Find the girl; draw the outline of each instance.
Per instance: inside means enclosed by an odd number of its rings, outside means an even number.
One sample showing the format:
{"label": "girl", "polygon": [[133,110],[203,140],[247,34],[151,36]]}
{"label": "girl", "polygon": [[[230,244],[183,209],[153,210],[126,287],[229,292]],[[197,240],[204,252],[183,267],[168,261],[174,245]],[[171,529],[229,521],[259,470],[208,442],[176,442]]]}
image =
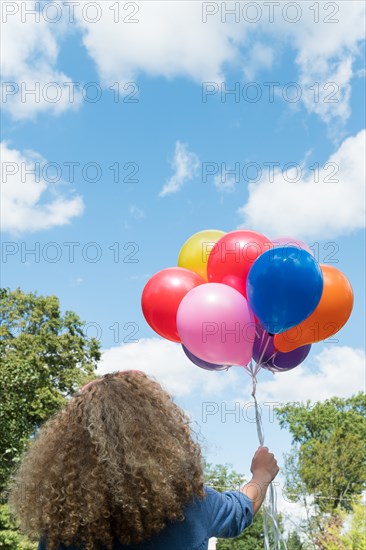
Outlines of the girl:
{"label": "girl", "polygon": [[268,484],[278,474],[277,462],[266,447],[260,447],[254,456],[251,468],[253,479],[238,491],[218,492],[204,485],[201,449],[192,437],[188,418],[156,381],[139,371],[123,371],[106,375],[88,384],[59,411],[42,426],[31,443],[14,477],[9,496],[9,504],[19,518],[22,531],[32,538],[40,539],[38,550],[207,550],[209,537],[236,537],[250,524],[263,501]]}

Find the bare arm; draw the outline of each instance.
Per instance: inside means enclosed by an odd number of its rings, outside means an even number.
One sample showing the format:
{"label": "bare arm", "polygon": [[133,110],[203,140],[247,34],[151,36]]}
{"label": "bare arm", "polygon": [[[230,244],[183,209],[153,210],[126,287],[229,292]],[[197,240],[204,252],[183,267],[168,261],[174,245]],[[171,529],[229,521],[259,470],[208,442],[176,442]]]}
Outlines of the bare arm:
{"label": "bare arm", "polygon": [[257,513],[264,500],[268,487],[271,482],[276,476],[279,470],[276,459],[272,453],[270,453],[267,447],[259,447],[252,460],[251,471],[253,475],[251,480],[240,489],[240,491],[249,497],[252,501],[253,515]]}

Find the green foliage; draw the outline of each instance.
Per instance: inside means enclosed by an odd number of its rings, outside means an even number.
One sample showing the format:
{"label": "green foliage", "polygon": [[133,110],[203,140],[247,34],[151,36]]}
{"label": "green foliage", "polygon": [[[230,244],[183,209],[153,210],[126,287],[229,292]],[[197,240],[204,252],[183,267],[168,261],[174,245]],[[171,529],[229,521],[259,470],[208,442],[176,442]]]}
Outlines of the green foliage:
{"label": "green foliage", "polygon": [[286,495],[287,500],[294,502],[298,501],[300,497],[306,494],[306,487],[303,481],[299,475],[298,453],[297,449],[294,445],[292,449],[289,453],[284,453],[284,466],[283,470],[285,474],[285,484],[284,488]]}
{"label": "green foliage", "polygon": [[214,465],[207,463],[205,466],[205,483],[216,490],[221,492],[229,490],[233,490],[237,491],[244,485],[245,481],[245,476],[236,472],[237,471],[232,470],[232,465],[230,464],[220,465],[222,464]]}
{"label": "green foliage", "polygon": [[[238,537],[231,539],[218,539],[217,546],[217,550],[263,550],[264,546],[263,514],[260,510],[255,516],[252,525],[243,531]],[[270,533],[269,539],[272,544],[272,537]]]}
{"label": "green foliage", "polygon": [[285,465],[286,487],[288,495],[294,499],[303,492],[314,496],[315,502],[321,512],[331,512],[339,507],[350,512],[354,498],[361,494],[366,485],[366,394],[360,393],[346,400],[335,397],[312,407],[309,402],[305,404],[289,404],[277,409],[276,414],[281,426],[289,429],[293,438],[293,447],[291,453],[286,456]]}
{"label": "green foliage", "polygon": [[293,441],[300,444],[315,439],[325,442],[336,426],[351,430],[352,432],[364,437],[366,436],[366,394],[361,392],[356,395],[346,399],[334,397],[323,402],[318,402],[313,405],[308,400],[305,405],[301,403],[292,403],[276,409],[276,415],[279,421],[281,427],[287,427],[290,431],[293,437]]}
{"label": "green foliage", "polygon": [[31,542],[25,537],[21,535],[13,521],[10,515],[8,508],[6,504],[0,504],[0,548],[3,550],[36,550],[39,544]]}
{"label": "green foliage", "polygon": [[29,439],[43,422],[63,406],[68,396],[72,394],[84,383],[91,378],[100,357],[99,342],[93,338],[89,340],[83,332],[81,319],[73,312],[67,310],[63,316],[60,311],[59,301],[56,296],[38,296],[34,293],[23,293],[19,288],[13,291],[2,288],[0,292],[0,313],[1,317],[0,336],[0,393],[1,397],[0,410],[0,492],[3,490],[10,475]]}
{"label": "green foliage", "polygon": [[305,545],[301,540],[297,532],[293,531],[289,534],[286,542],[287,550],[305,550]]}
{"label": "green foliage", "polygon": [[[351,508],[352,512],[348,515],[339,508],[331,515],[323,516],[320,522],[320,528],[315,538],[317,547],[322,550],[366,550],[366,506],[360,502],[355,502]],[[347,524],[347,530],[343,529]]]}
{"label": "green foliage", "polygon": [[344,545],[347,550],[366,550],[366,506],[365,502],[358,502],[354,504],[352,509],[352,513],[349,530],[341,537]]}

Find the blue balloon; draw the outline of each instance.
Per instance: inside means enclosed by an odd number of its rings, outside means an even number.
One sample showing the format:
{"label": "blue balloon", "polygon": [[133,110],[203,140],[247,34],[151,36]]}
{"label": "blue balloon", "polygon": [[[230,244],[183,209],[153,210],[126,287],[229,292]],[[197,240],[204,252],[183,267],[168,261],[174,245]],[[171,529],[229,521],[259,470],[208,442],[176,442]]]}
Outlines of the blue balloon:
{"label": "blue balloon", "polygon": [[310,253],[297,247],[284,246],[271,249],[259,256],[250,269],[247,280],[247,297],[249,304],[262,327],[270,334],[277,334],[297,325],[307,318],[315,309],[321,298],[323,287],[323,276],[319,264]]}

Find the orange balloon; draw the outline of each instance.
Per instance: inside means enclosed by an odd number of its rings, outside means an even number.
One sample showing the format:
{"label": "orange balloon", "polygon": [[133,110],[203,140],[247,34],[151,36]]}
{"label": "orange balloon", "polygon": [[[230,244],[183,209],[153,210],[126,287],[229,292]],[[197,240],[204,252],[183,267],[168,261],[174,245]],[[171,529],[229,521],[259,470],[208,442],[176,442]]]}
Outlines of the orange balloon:
{"label": "orange balloon", "polygon": [[325,265],[320,265],[323,275],[323,280],[324,284],[321,298],[319,304],[310,316],[298,325],[284,332],[274,336],[274,345],[277,350],[283,352],[289,352],[301,346],[314,343],[328,338],[338,332],[345,324],[350,316],[353,306],[354,297],[352,288],[346,276],[339,270],[331,266]]}

